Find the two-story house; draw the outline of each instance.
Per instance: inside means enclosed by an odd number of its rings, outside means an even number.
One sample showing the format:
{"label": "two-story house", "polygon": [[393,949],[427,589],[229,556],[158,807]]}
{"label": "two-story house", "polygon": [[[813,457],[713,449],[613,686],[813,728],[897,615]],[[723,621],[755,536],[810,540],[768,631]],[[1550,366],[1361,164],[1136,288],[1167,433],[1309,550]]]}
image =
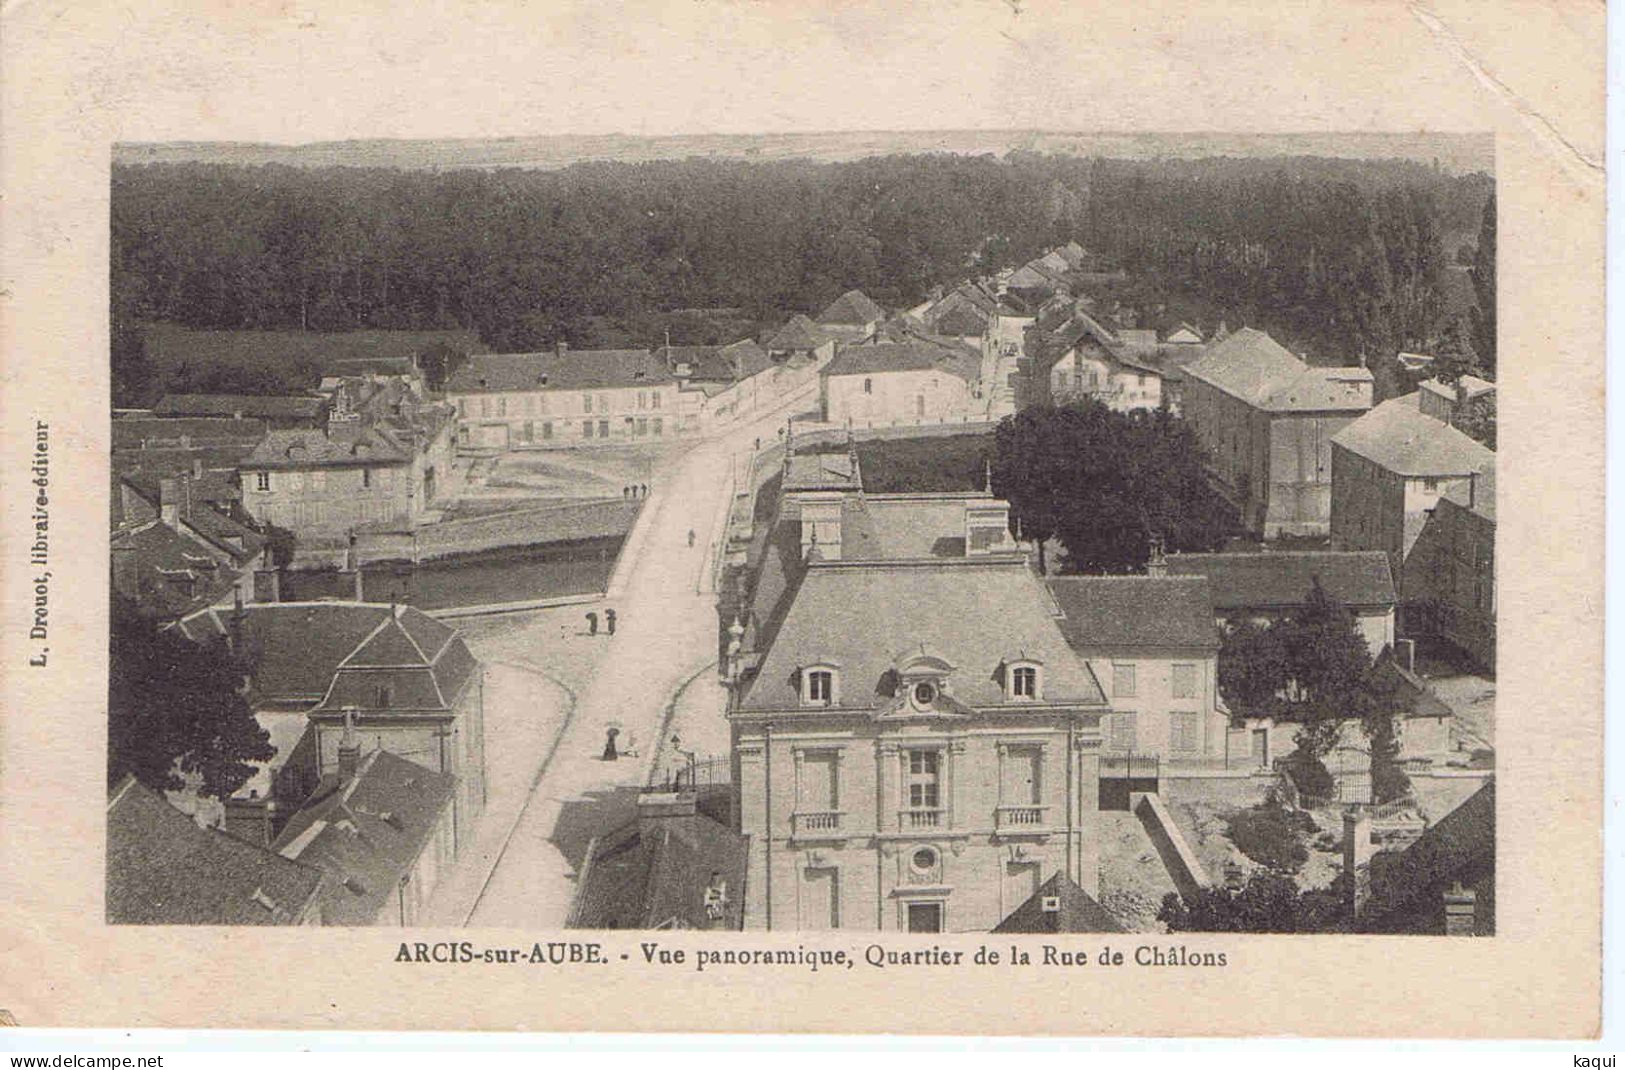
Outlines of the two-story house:
{"label": "two-story house", "polygon": [[683,430],[676,376],[668,362],[647,350],[571,350],[561,342],[550,352],[471,356],[448,380],[444,395],[456,408],[457,442],[459,450],[500,452],[511,449],[550,449],[667,442]]}
{"label": "two-story house", "polygon": [[1317,367],[1308,365],[1260,331],[1246,327],[1209,346],[1203,357],[1183,368],[1182,413],[1206,451],[1210,471],[1238,507],[1245,527],[1269,540],[1282,534],[1325,535],[1330,530],[1332,507],[1332,438],[1372,407],[1373,377],[1365,367]]}
{"label": "two-story house", "polygon": [[1162,370],[1151,357],[1138,353],[1081,308],[1076,308],[1071,318],[1050,331],[1027,340],[1038,348],[1028,351],[1040,385],[1047,385],[1047,396],[1034,392],[1031,401],[1058,403],[1084,398],[1096,400],[1117,411],[1152,410],[1162,405]]}
{"label": "two-story house", "polygon": [[821,372],[821,410],[825,422],[863,427],[899,424],[961,422],[977,409],[975,398],[981,375],[981,355],[958,343],[915,338],[905,341],[845,346]]}

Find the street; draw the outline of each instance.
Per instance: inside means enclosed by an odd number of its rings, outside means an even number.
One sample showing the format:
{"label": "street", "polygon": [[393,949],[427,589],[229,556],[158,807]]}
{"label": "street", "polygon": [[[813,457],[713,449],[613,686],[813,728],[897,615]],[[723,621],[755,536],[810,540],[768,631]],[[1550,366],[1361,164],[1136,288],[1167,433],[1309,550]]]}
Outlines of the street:
{"label": "street", "polygon": [[[658,754],[662,727],[670,700],[689,679],[715,662],[717,617],[709,579],[731,488],[730,467],[758,438],[771,443],[783,419],[815,391],[816,382],[776,410],[743,423],[720,437],[656,464],[650,499],[627,542],[604,603],[580,609],[616,610],[618,626],[592,676],[580,693],[556,751],[537,781],[465,920],[469,926],[550,928],[564,925],[574,891],[575,872],[591,837],[613,829],[634,816],[636,795]],[[558,626],[549,619],[515,623],[539,644],[554,642]],[[602,760],[606,738],[610,728],[618,728],[617,745],[634,752],[613,761]],[[526,660],[546,662],[545,648]]]}

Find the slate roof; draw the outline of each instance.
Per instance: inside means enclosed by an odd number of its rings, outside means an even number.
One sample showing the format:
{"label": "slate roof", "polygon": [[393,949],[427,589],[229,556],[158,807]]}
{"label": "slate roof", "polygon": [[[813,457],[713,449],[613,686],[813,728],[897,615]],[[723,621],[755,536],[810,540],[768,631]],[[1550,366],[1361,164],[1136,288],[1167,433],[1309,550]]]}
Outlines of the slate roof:
{"label": "slate roof", "polygon": [[[833,660],[841,666],[840,706],[869,710],[891,699],[883,687],[900,651],[924,645],[958,667],[950,679],[954,699],[974,707],[1004,705],[1005,696],[995,677],[1002,661],[1019,655],[1041,662],[1045,668],[1045,702],[1104,705],[1105,698],[1097,681],[1066,644],[1045,590],[1020,557],[1000,557],[914,562],[810,562],[791,598],[786,613],[740,703],[744,710],[788,709],[800,706],[793,676],[806,664]],[[1000,622],[996,631],[985,626],[990,619]]]}
{"label": "slate roof", "polygon": [[302,921],[325,886],[323,871],[288,859],[214,829],[204,829],[149,788],[127,776],[111,791],[107,807],[106,920],[113,924],[283,925]]}
{"label": "slate roof", "polygon": [[662,385],[673,381],[672,373],[664,360],[644,348],[616,350],[576,350],[471,356],[448,380],[444,392],[451,395],[552,390],[574,390]]}
{"label": "slate roof", "polygon": [[330,773],[283,829],[271,849],[283,857],[323,871],[329,878],[321,901],[324,924],[363,925],[373,924],[432,837],[453,797],[456,779],[379,749],[363,757],[354,775],[344,779]]}
{"label": "slate roof", "polygon": [[153,409],[153,415],[161,417],[250,417],[282,422],[293,420],[315,421],[320,418],[326,404],[325,400],[317,397],[291,396],[208,394],[171,394],[163,397]]}
{"label": "slate roof", "polygon": [[1169,575],[1204,576],[1209,580],[1213,609],[1221,614],[1243,610],[1285,610],[1302,606],[1316,578],[1328,593],[1351,608],[1391,608],[1398,602],[1388,555],[1381,551],[1271,551],[1258,553],[1185,553],[1168,555],[1166,565]]}
{"label": "slate roof", "polygon": [[[1064,873],[1058,871],[1042,884],[1036,892],[990,931],[997,933],[1121,933],[1127,931],[1115,917]],[[1046,898],[1058,898],[1058,911],[1045,911],[1042,904]]]}
{"label": "slate roof", "polygon": [[958,494],[886,496],[882,495],[848,496],[843,502],[842,525],[842,558],[848,560],[901,560],[923,558],[963,558],[965,554],[965,511],[968,503],[992,503],[992,496],[984,492],[966,492]]}
{"label": "slate roof", "polygon": [[1419,411],[1419,391],[1384,402],[1346,426],[1332,438],[1332,443],[1400,476],[1415,477],[1459,476],[1482,470],[1493,461],[1494,453],[1458,429]]}
{"label": "slate roof", "polygon": [[863,326],[882,320],[886,317],[886,311],[859,290],[853,289],[843,294],[823,310],[816,319],[816,323],[843,326]]}
{"label": "slate roof", "polygon": [[[388,710],[410,712],[436,712],[450,709],[479,665],[453,629],[412,607],[340,602],[253,603],[242,607],[241,635],[256,662],[252,685],[254,702],[303,704],[330,711],[353,705],[362,710],[380,710],[378,685],[387,685],[391,691]],[[227,607],[204,610],[181,621],[182,631],[195,640],[228,634],[235,608]]]}
{"label": "slate roof", "polygon": [[1127,648],[1190,648],[1217,649],[1219,642],[1207,579],[1197,576],[1058,576],[1046,580],[1064,616],[1058,624],[1073,648],[1082,652]]}
{"label": "slate roof", "polygon": [[656,354],[674,370],[679,363],[690,364],[690,381],[738,382],[767,369],[772,364],[765,350],[752,340],[747,339],[721,346],[685,346],[663,347]]}
{"label": "slate roof", "polygon": [[1406,718],[1447,719],[1453,717],[1453,711],[1420,676],[1399,664],[1391,647],[1384,647],[1377,657],[1368,675],[1368,681],[1378,699],[1392,714]]}
{"label": "slate roof", "polygon": [[1371,860],[1371,893],[1360,928],[1388,932],[1433,933],[1441,931],[1440,891],[1458,881],[1466,888],[1487,880],[1492,887],[1495,868],[1495,781],[1491,779],[1468,799],[1428,829],[1416,841],[1396,856],[1380,853]]}
{"label": "slate roof", "polygon": [[954,375],[969,382],[975,382],[980,376],[980,358],[962,347],[954,348],[922,341],[909,341],[850,346],[841,351],[824,369],[824,376],[867,375],[897,372],[935,370]]}
{"label": "slate roof", "polygon": [[797,312],[772,337],[767,343],[767,349],[771,351],[798,351],[814,349],[828,341],[824,335],[806,315]]}
{"label": "slate roof", "polygon": [[[630,822],[596,841],[585,864],[587,869],[574,901],[568,927],[582,929],[742,929],[749,837],[733,831],[703,813]],[[704,896],[714,871],[725,883],[724,917],[718,923],[707,916]]]}
{"label": "slate roof", "polygon": [[963,305],[947,310],[944,314],[929,319],[932,329],[938,333],[950,336],[979,337],[986,332],[988,325],[987,315],[979,313],[970,307]]}
{"label": "slate roof", "polygon": [[269,432],[251,452],[240,461],[240,468],[246,470],[267,470],[370,466],[408,463],[411,458],[410,449],[386,431],[375,427],[362,430],[352,437],[331,436],[325,431],[305,429],[288,429]]}
{"label": "slate roof", "polygon": [[1460,508],[1479,516],[1493,524],[1496,519],[1495,494],[1496,478],[1493,452],[1485,468],[1478,472],[1475,478],[1475,485],[1470,486],[1464,485],[1452,487],[1444,493],[1443,497]]}
{"label": "slate roof", "polygon": [[1300,360],[1264,332],[1245,327],[1208,346],[1201,359],[1185,367],[1186,376],[1196,378],[1261,409],[1272,411],[1359,411],[1368,407],[1360,384],[1373,382],[1371,373],[1366,368],[1313,367]]}
{"label": "slate roof", "polygon": [[109,547],[114,555],[112,583],[115,591],[137,603],[143,611],[165,618],[174,618],[220,601],[231,592],[240,575],[238,570],[218,561],[192,539],[155,519],[113,534]]}

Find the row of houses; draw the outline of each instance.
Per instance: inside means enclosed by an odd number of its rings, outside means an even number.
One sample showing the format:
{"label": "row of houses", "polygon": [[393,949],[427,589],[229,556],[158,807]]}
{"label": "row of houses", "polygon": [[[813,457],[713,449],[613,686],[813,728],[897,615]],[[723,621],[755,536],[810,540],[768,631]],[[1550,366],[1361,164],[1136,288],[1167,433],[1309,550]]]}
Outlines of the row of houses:
{"label": "row of houses", "polygon": [[452,629],[410,607],[340,602],[246,604],[198,610],[172,626],[197,644],[224,643],[253,665],[243,694],[274,752],[219,809],[184,812],[163,794],[125,776],[108,798],[107,920],[123,924],[419,925],[439,879],[470,846],[486,800],[483,668]]}
{"label": "row of houses", "polygon": [[[1269,722],[1233,723],[1217,692],[1220,626],[1239,619],[1272,619],[1298,611],[1316,581],[1354,608],[1373,650],[1393,644],[1394,582],[1383,553],[1191,554],[1159,558],[1144,576],[1040,576],[1010,530],[1008,505],[988,492],[876,494],[865,491],[856,452],[788,455],[775,516],[753,556],[744,591],[725,606],[733,826],[750,844],[742,918],[752,928],[984,931],[1003,924],[1053,880],[1098,896],[1101,813],[1145,788],[1143,769],[1266,769],[1288,746]],[[1408,745],[1442,746],[1436,723],[1449,715],[1418,683],[1404,705]]]}

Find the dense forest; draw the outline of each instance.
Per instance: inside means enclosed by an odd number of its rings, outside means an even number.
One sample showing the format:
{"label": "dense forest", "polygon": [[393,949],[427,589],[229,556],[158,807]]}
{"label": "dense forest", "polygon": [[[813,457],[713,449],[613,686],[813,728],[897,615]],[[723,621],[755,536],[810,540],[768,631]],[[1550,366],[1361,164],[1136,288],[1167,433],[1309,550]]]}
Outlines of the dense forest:
{"label": "dense forest", "polygon": [[691,310],[725,309],[741,323],[769,323],[791,309],[815,309],[854,285],[892,308],[914,304],[934,285],[1023,260],[1071,237],[1153,285],[1194,296],[1227,316],[1343,358],[1432,345],[1450,317],[1442,279],[1450,260],[1470,261],[1477,247],[1493,183],[1486,174],[1456,175],[1417,162],[1303,158],[1124,161],[1017,153],[1006,156],[885,156],[844,163],[675,160],[645,163],[582,163],[560,170],[430,171],[196,164],[118,165],[112,173],[112,287],[115,352],[139,345],[138,325],[155,320],[212,329],[473,329],[494,349],[533,347],[558,339],[589,345],[678,327],[672,341],[701,341],[707,320]]}

